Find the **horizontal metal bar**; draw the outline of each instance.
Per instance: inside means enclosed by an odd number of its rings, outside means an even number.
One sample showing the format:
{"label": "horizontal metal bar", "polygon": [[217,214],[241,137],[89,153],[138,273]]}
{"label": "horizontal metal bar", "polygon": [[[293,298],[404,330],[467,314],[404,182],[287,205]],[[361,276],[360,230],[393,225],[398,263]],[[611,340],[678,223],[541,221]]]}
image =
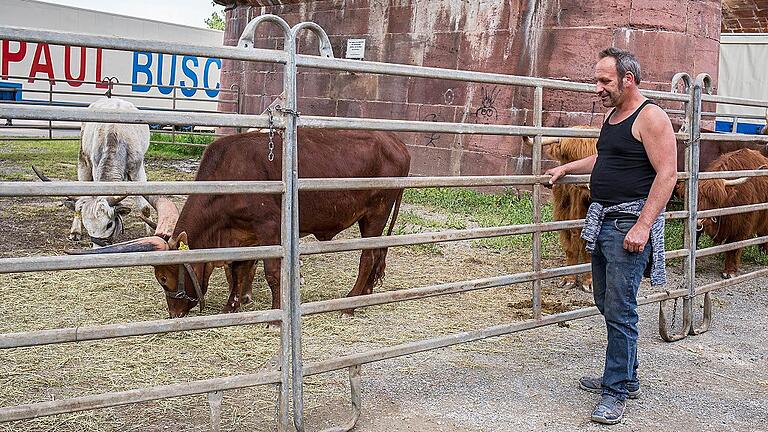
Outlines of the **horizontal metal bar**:
{"label": "horizontal metal bar", "polygon": [[0,422],[9,422],[45,416],[126,405],[162,399],[200,394],[205,394],[211,392],[245,388],[268,384],[276,384],[281,382],[280,371],[265,371],[253,374],[224,377],[146,388],[115,392],[44,402],[0,408]]}
{"label": "horizontal metal bar", "polygon": [[75,327],[14,333],[0,334],[0,349],[5,349],[94,340],[164,333],[256,324],[281,320],[282,310],[269,310],[180,318],[127,323]]}
{"label": "horizontal metal bar", "polygon": [[182,181],[164,182],[160,181],[144,182],[104,182],[57,181],[53,182],[0,182],[0,197],[25,196],[88,196],[111,195],[144,195],[230,194],[264,193],[277,194],[284,192],[284,184],[280,181]]}
{"label": "horizontal metal bar", "polygon": [[532,136],[538,134],[555,137],[598,137],[599,129],[560,128],[550,127],[537,128],[530,126],[496,125],[419,121],[334,117],[312,116],[302,116],[297,119],[298,126],[306,128],[341,129],[370,130],[384,130],[406,132],[440,132],[462,134],[474,134]]}
{"label": "horizontal metal bar", "polygon": [[[402,188],[453,187],[529,185],[548,182],[549,176],[516,175],[518,176],[447,176],[425,177],[384,177],[362,178],[305,178],[299,179],[299,189],[303,191],[352,190]],[[584,183],[589,182],[590,175],[569,175],[562,178],[557,183],[569,184]]]}
{"label": "horizontal metal bar", "polygon": [[[382,177],[360,178],[305,178],[299,179],[299,189],[303,191],[351,190],[402,188],[452,187],[487,186],[498,186],[548,184],[550,175],[516,175],[514,176],[441,176],[419,177]],[[582,184],[589,183],[590,175],[566,175],[558,180],[558,184]],[[687,173],[678,173],[678,180],[684,180],[688,178]]]}
{"label": "horizontal metal bar", "polygon": [[574,220],[542,223],[538,225],[532,224],[514,225],[433,232],[413,234],[375,237],[326,241],[301,244],[299,250],[301,255],[307,255],[379,248],[451,241],[467,240],[512,235],[526,234],[576,228],[583,224],[583,220]]}
{"label": "horizontal metal bar", "polygon": [[706,210],[702,210],[697,212],[697,218],[702,218],[728,215],[744,213],[755,211],[768,210],[768,203],[761,203],[759,204],[754,204],[739,206],[727,207],[715,209]]}
{"label": "horizontal metal bar", "polygon": [[716,171],[702,172],[698,174],[698,180],[717,179],[724,179],[746,177],[751,177],[768,176],[768,169],[761,169],[757,170],[747,170],[725,171]]}
{"label": "horizontal metal bar", "polygon": [[[197,125],[250,128],[250,127],[263,128],[268,127],[269,123],[268,116],[262,115],[251,115],[224,113],[215,114],[185,113],[180,111],[168,112],[158,112],[143,110],[136,111],[96,110],[79,107],[26,106],[3,103],[0,106],[0,118],[10,118],[22,120],[80,121],[89,122],[104,122],[150,124],[186,125],[193,124]],[[284,119],[277,116],[274,120],[274,126],[278,128],[284,128]]]}
{"label": "horizontal metal bar", "polygon": [[232,248],[200,249],[180,251],[120,253],[97,255],[45,256],[10,258],[0,258],[0,273],[10,273],[100,268],[127,267],[149,265],[176,264],[221,261],[243,261],[270,258],[282,258],[282,246],[260,246],[258,247]]}
{"label": "horizontal metal bar", "polygon": [[287,54],[283,51],[223,46],[204,46],[185,44],[162,40],[134,39],[122,37],[53,31],[18,27],[0,26],[0,38],[5,40],[44,43],[51,45],[81,46],[128,51],[146,51],[156,53],[188,55],[211,58],[246,60],[279,63],[283,64],[287,62]]}
{"label": "horizontal metal bar", "polygon": [[395,302],[414,300],[437,296],[499,287],[541,279],[553,278],[568,274],[577,274],[590,271],[590,264],[583,264],[544,270],[539,274],[532,272],[525,272],[508,275],[434,285],[365,295],[312,302],[301,305],[302,315],[310,315],[346,309],[358,308]]}
{"label": "horizontal metal bar", "polygon": [[737,134],[731,133],[701,133],[701,140],[712,141],[728,141],[751,142],[768,142],[768,135]]}
{"label": "horizontal metal bar", "polygon": [[713,102],[729,104],[735,104],[745,106],[761,107],[768,108],[768,100],[762,100],[743,98],[722,96],[718,95],[712,95],[702,94],[702,102]]}
{"label": "horizontal metal bar", "polygon": [[768,235],[754,238],[725,244],[696,250],[696,257],[702,257],[743,248],[748,246],[757,245],[768,243]]}
{"label": "horizontal metal bar", "polygon": [[768,269],[764,268],[723,280],[704,285],[700,287],[696,288],[696,295],[704,294],[715,290],[739,284],[740,283],[755,279],[759,277],[763,277],[768,276]]}

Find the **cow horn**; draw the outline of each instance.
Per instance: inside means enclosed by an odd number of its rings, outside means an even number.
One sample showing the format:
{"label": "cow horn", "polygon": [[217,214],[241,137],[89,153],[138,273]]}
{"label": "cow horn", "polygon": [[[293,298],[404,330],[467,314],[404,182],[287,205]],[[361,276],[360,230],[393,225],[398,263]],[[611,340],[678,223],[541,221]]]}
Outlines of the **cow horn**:
{"label": "cow horn", "polygon": [[92,249],[66,250],[65,253],[69,255],[78,255],[101,254],[139,252],[164,251],[169,250],[169,244],[163,239],[156,236],[151,236],[127,241],[100,248]]}
{"label": "cow horn", "polygon": [[[542,146],[544,146],[554,144],[559,142],[561,138],[557,137],[542,137],[542,143],[541,141]],[[522,139],[525,145],[529,146],[533,146],[533,141],[530,137],[526,136],[522,136]]]}
{"label": "cow horn", "polygon": [[734,179],[724,180],[724,186],[734,186],[742,184],[746,182],[749,178],[750,177],[742,177]]}
{"label": "cow horn", "polygon": [[114,207],[128,196],[124,195],[122,196],[116,196],[108,197],[107,199],[107,203],[111,206],[109,207]]}
{"label": "cow horn", "polygon": [[153,229],[157,229],[157,224],[150,219],[143,215],[144,214],[139,213],[138,217],[151,228]]}
{"label": "cow horn", "polygon": [[[38,178],[44,182],[52,182],[52,180],[43,173],[38,168],[33,165],[32,164],[32,168],[35,173],[38,177]],[[78,197],[68,196],[66,196],[66,200],[73,201],[77,201]]]}

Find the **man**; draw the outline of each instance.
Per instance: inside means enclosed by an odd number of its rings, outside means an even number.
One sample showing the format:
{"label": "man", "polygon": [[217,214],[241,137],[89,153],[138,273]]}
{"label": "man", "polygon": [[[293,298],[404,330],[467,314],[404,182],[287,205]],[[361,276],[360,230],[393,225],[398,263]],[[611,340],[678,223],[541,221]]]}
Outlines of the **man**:
{"label": "man", "polygon": [[595,68],[596,93],[605,107],[611,108],[602,127],[595,155],[547,170],[552,184],[566,174],[591,174],[591,202],[582,236],[587,242],[587,250],[592,252],[593,291],[595,303],[606,322],[608,340],[603,378],[582,377],[579,383],[581,389],[603,394],[591,417],[592,421],[614,425],[622,420],[626,397],[635,398],[641,390],[637,374],[637,354],[638,320],[636,296],[641,278],[651,255],[653,255],[651,281],[654,285],[666,283],[663,236],[664,222],[661,212],[671,195],[676,179],[676,142],[670,119],[663,110],[644,97],[638,90],[641,74],[639,62],[631,52],[609,47],[601,52]]}

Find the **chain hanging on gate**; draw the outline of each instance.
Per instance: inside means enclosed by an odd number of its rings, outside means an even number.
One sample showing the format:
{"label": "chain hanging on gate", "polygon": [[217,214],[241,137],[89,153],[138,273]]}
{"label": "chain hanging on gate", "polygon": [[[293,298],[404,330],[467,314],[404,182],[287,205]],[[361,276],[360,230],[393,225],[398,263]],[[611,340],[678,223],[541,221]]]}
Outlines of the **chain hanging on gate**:
{"label": "chain hanging on gate", "polygon": [[678,298],[675,298],[674,300],[672,317],[671,322],[671,327],[670,327],[674,332],[676,318],[676,314],[678,302]]}
{"label": "chain hanging on gate", "polygon": [[274,140],[273,142],[274,134],[274,118],[272,109],[268,107],[267,111],[268,115],[268,147],[269,151],[267,157],[270,162],[274,160]]}

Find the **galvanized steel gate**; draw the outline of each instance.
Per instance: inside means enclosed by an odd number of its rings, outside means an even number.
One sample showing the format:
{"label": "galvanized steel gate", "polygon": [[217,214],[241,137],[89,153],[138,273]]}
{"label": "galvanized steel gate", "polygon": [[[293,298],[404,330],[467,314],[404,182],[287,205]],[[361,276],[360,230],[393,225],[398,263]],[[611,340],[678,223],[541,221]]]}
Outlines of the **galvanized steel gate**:
{"label": "galvanized steel gate", "polygon": [[[187,55],[214,56],[227,59],[271,62],[284,65],[284,105],[275,111],[275,118],[265,115],[136,112],[97,112],[81,108],[0,105],[0,118],[88,121],[185,125],[192,124],[241,128],[266,128],[274,119],[274,127],[284,129],[283,174],[280,182],[170,182],[62,183],[0,182],[0,196],[122,195],[282,193],[282,245],[272,246],[89,256],[55,256],[0,259],[0,273],[281,258],[281,309],[133,323],[57,329],[0,335],[1,349],[281,321],[279,370],[0,408],[0,420],[4,422],[195,394],[208,394],[213,429],[218,429],[222,391],[267,384],[278,384],[278,430],[305,430],[303,418],[303,378],[307,376],[349,368],[352,398],[351,414],[337,430],[351,430],[360,416],[360,365],[599,314],[595,306],[546,316],[542,314],[541,280],[589,271],[589,264],[543,269],[541,265],[541,233],[580,227],[584,220],[541,223],[541,184],[549,179],[541,174],[541,136],[597,137],[597,130],[542,127],[542,100],[544,88],[593,93],[594,85],[547,79],[334,59],[326,33],[314,23],[300,23],[292,28],[278,16],[264,15],[249,22],[237,47],[216,48],[161,42],[0,27],[1,39]],[[503,135],[535,135],[533,175],[499,176],[349,179],[297,179],[296,127]],[[534,215],[532,224],[322,242],[298,246],[298,191],[416,187],[506,186],[528,185],[533,187]],[[296,66],[322,69],[534,87],[534,125],[530,127],[308,116],[299,117],[296,104]],[[533,234],[533,269],[528,272],[301,304],[298,281],[298,255],[316,254],[513,235]],[[301,317],[314,314],[503,286],[531,281],[533,319],[526,320],[343,356],[306,365],[301,361]],[[724,178],[765,175],[765,171],[698,173],[699,139],[718,140],[768,141],[768,137],[704,134],[700,131],[702,102],[734,103],[768,108],[768,102],[711,96],[709,76],[702,74],[693,80],[684,72],[674,77],[671,92],[642,91],[647,97],[685,103],[688,132],[677,134],[688,141],[686,172],[678,176],[688,184],[687,210],[667,213],[667,218],[686,219],[685,249],[667,251],[666,258],[684,258],[686,288],[639,297],[638,304],[660,303],[660,333],[665,340],[672,341],[707,330],[711,317],[710,291],[768,274],[767,268],[696,288],[694,283],[695,258],[767,242],[768,236],[696,251],[696,218],[768,209],[768,203],[696,212],[697,179]],[[281,27],[285,39],[283,52],[253,48],[256,28],[265,22]],[[669,332],[661,302],[683,298],[683,328],[677,333]],[[296,33],[310,29],[320,40],[320,56],[296,55]],[[704,319],[699,328],[693,325],[693,298],[705,295]],[[567,176],[563,182],[584,183],[589,176]]]}

